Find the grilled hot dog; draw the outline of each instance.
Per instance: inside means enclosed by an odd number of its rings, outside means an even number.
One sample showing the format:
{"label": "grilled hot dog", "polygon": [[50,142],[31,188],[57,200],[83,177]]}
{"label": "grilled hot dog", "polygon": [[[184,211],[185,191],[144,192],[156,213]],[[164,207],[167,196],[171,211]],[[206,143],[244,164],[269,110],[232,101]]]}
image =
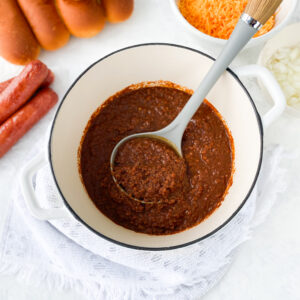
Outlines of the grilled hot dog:
{"label": "grilled hot dog", "polygon": [[[48,69],[48,74],[45,80],[40,87],[42,87],[41,88],[50,86],[54,80],[54,75],[52,71]],[[4,90],[5,88],[9,86],[9,85],[13,80],[16,77],[14,77],[12,78],[0,83],[0,95]]]}
{"label": "grilled hot dog", "polygon": [[12,81],[14,78],[14,77],[10,79],[0,83],[0,95]]}
{"label": "grilled hot dog", "polygon": [[0,158],[29,130],[56,104],[58,100],[58,96],[54,91],[49,88],[44,88],[37,93],[29,102],[14,114],[5,122],[0,126]]}
{"label": "grilled hot dog", "polygon": [[20,107],[30,99],[31,97],[46,79],[48,75],[48,69],[46,65],[39,61],[33,61],[24,67],[22,71],[17,77],[13,78],[9,85],[8,85],[0,95],[0,124],[3,122],[11,115]]}

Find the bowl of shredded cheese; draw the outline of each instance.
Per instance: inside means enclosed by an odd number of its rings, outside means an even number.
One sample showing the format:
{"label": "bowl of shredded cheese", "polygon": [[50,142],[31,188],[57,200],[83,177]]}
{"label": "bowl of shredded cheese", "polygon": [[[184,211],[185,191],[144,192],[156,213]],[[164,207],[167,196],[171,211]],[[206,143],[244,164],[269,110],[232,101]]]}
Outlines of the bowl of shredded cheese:
{"label": "bowl of shredded cheese", "polygon": [[[199,41],[203,41],[209,46],[222,46],[226,43],[239,19],[247,4],[248,0],[170,0],[171,5],[177,18],[186,28],[188,30],[199,37]],[[267,40],[282,28],[287,23],[296,7],[297,3],[297,0],[283,0],[283,1],[277,11],[257,33],[247,45],[248,48],[259,44]]]}
{"label": "bowl of shredded cheese", "polygon": [[300,23],[295,23],[286,27],[280,32],[267,42],[261,52],[258,60],[258,64],[265,66],[271,71],[280,85],[285,95],[287,102],[287,111],[293,115],[300,117],[300,33]]}

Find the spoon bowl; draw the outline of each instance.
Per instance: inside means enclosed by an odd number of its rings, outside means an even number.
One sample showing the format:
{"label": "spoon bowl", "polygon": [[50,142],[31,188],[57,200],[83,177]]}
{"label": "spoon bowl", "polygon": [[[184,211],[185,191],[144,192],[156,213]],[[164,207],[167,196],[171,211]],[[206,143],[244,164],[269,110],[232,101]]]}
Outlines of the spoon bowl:
{"label": "spoon bowl", "polygon": [[117,179],[114,174],[114,170],[115,160],[117,154],[119,150],[122,145],[130,140],[138,138],[146,138],[157,139],[166,143],[175,151],[178,156],[183,157],[181,149],[181,147],[176,146],[173,142],[165,137],[164,136],[166,133],[165,127],[164,129],[157,131],[153,132],[139,133],[128,136],[119,141],[114,148],[111,154],[110,159],[110,169],[112,176],[113,179],[117,186],[120,191],[126,195],[131,199],[138,202],[146,204],[150,204],[159,203],[163,201],[154,201],[156,202],[142,200],[135,197],[127,192],[125,188],[123,188],[123,186],[119,184]]}

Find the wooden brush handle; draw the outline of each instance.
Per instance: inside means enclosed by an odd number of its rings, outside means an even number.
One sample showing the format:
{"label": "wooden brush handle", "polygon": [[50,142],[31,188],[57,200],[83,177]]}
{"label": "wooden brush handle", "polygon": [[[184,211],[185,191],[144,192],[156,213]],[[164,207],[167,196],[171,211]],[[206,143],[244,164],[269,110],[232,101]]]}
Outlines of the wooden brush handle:
{"label": "wooden brush handle", "polygon": [[265,24],[268,20],[275,12],[279,6],[281,4],[282,0],[249,0],[244,12],[251,16],[253,18],[261,23],[261,24]]}

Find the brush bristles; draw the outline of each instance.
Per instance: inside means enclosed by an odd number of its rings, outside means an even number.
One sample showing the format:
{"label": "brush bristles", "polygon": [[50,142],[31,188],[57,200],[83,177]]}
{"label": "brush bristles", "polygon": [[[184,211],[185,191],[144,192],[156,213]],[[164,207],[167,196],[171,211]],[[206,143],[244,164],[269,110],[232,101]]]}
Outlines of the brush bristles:
{"label": "brush bristles", "polygon": [[268,20],[275,12],[279,6],[281,4],[282,0],[249,0],[244,12],[251,16],[253,18],[258,21],[262,24],[265,24]]}

